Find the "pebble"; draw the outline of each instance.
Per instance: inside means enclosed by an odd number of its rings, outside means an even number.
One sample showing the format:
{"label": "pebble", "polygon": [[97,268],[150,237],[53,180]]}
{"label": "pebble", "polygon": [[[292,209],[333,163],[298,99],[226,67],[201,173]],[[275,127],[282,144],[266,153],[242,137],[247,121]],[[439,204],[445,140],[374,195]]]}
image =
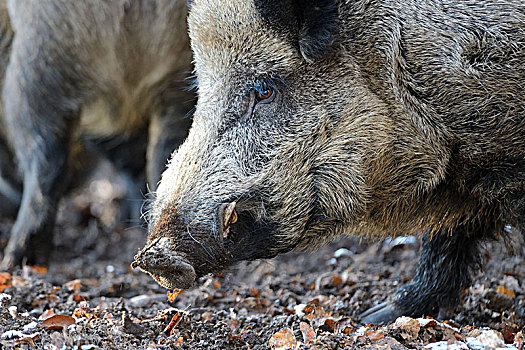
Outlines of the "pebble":
{"label": "pebble", "polygon": [[12,316],[10,317],[16,318],[18,317],[18,313],[17,309],[18,310],[17,306],[11,306],[8,308],[9,314]]}
{"label": "pebble", "polygon": [[25,325],[23,328],[23,331],[26,332],[27,332],[37,327],[38,325],[38,323],[34,321],[30,323]]}
{"label": "pebble", "polygon": [[0,293],[0,305],[1,305],[11,300],[12,298],[12,296],[8,294],[4,293]]}
{"label": "pebble", "polygon": [[81,345],[80,349],[83,350],[91,350],[99,348],[95,345],[93,344],[89,344],[87,345]]}
{"label": "pebble", "polygon": [[486,347],[493,348],[505,347],[504,339],[500,333],[494,330],[484,330],[477,338],[481,343],[483,345]]}
{"label": "pebble", "polygon": [[416,242],[416,237],[414,236],[400,236],[393,239],[390,237],[386,238],[383,242],[383,246],[386,247],[386,246],[393,247],[404,245],[408,245],[415,244]]}
{"label": "pebble", "polygon": [[350,256],[351,253],[350,250],[349,250],[345,248],[340,248],[334,252],[334,256],[336,259],[338,258]]}
{"label": "pebble", "polygon": [[465,340],[466,344],[468,345],[469,349],[476,350],[483,350],[484,348],[484,346],[479,339],[472,337],[467,337]]}
{"label": "pebble", "polygon": [[2,339],[7,339],[5,340],[14,339],[33,338],[41,334],[39,332],[27,335],[19,331],[14,330],[10,330],[3,333],[0,337]]}
{"label": "pebble", "polygon": [[133,297],[129,299],[129,305],[134,308],[145,307],[154,302],[162,302],[167,301],[167,296],[164,294],[156,294],[152,295],[140,295]]}
{"label": "pebble", "polygon": [[468,350],[469,348],[465,343],[457,341],[457,342],[450,344],[446,341],[439,341],[441,342],[437,342],[431,343],[425,346],[426,349],[437,350],[461,350],[463,349]]}

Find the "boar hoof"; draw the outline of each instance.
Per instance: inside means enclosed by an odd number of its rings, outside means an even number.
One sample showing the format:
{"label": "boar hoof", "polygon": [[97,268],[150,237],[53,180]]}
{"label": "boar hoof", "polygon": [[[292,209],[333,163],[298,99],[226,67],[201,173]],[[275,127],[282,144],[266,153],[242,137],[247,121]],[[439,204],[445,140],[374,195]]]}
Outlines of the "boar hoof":
{"label": "boar hoof", "polygon": [[18,251],[19,250],[9,251],[6,249],[3,259],[0,265],[0,271],[9,271],[13,269],[14,267],[22,262],[23,252],[22,250]]}
{"label": "boar hoof", "polygon": [[360,315],[361,323],[366,324],[370,323],[373,324],[386,324],[394,322],[397,318],[403,315],[403,312],[396,306],[392,303],[385,302],[374,307],[368,310]]}

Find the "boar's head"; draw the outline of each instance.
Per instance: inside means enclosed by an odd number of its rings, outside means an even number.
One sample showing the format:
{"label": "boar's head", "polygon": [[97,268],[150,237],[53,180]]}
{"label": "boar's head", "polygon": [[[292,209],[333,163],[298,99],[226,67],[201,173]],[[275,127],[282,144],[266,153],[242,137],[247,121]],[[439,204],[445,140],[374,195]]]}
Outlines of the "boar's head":
{"label": "boar's head", "polygon": [[[313,248],[342,233],[384,229],[376,225],[390,220],[374,220],[374,215],[383,217],[389,213],[380,212],[381,203],[392,199],[376,195],[377,189],[393,184],[406,185],[407,170],[396,180],[391,175],[398,159],[414,155],[397,154],[394,160],[392,145],[400,139],[393,136],[396,128],[392,113],[378,97],[368,89],[355,61],[346,51],[341,37],[339,7],[335,1],[245,0],[193,0],[189,16],[189,30],[194,54],[198,99],[192,128],[186,141],[173,155],[158,187],[155,199],[148,213],[150,235],[146,247],[136,256],[134,265],[149,273],[166,288],[188,288],[200,276],[223,269],[239,261],[271,257],[294,248]],[[422,182],[441,176],[419,170],[417,178]],[[386,191],[398,201],[403,190]],[[429,161],[420,156],[415,162]]]}

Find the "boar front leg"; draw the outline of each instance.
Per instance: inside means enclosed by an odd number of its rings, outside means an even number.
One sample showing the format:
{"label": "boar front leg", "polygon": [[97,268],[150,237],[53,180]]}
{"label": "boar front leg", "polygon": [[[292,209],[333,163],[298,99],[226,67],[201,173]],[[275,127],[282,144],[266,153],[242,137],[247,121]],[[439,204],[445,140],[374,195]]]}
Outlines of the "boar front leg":
{"label": "boar front leg", "polygon": [[52,232],[55,221],[57,204],[68,182],[66,174],[71,139],[78,119],[78,104],[72,95],[75,90],[74,79],[61,69],[70,66],[69,62],[52,62],[58,57],[57,52],[47,52],[46,47],[39,47],[46,41],[38,40],[31,41],[22,36],[15,38],[13,50],[7,71],[2,95],[5,109],[6,133],[13,148],[23,184],[23,192],[19,211],[8,242],[0,268],[9,269],[20,262],[25,255],[31,263],[41,263],[47,260],[52,241]]}
{"label": "boar front leg", "polygon": [[460,291],[466,289],[471,285],[473,272],[481,267],[481,236],[471,232],[464,227],[458,227],[451,236],[444,232],[434,233],[431,238],[428,234],[423,239],[422,252],[416,274],[412,282],[399,289],[392,301],[384,303],[369,310],[362,314],[361,318],[363,323],[386,323],[393,322],[398,316],[421,316],[439,312],[438,318],[447,318],[460,299]]}

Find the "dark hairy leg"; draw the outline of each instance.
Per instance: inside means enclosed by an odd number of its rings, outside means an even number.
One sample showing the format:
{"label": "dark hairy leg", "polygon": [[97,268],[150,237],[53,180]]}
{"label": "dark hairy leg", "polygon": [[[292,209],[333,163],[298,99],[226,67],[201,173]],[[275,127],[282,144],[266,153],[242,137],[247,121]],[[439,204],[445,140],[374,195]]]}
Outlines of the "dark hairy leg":
{"label": "dark hairy leg", "polygon": [[460,300],[460,291],[471,286],[473,273],[481,267],[481,249],[482,237],[464,227],[459,226],[449,235],[442,232],[434,233],[431,237],[427,234],[423,239],[422,251],[416,274],[412,282],[399,289],[392,300],[377,306],[362,314],[361,318],[363,323],[386,323],[393,322],[398,316],[419,316],[439,313],[438,317],[443,319],[448,317]]}

